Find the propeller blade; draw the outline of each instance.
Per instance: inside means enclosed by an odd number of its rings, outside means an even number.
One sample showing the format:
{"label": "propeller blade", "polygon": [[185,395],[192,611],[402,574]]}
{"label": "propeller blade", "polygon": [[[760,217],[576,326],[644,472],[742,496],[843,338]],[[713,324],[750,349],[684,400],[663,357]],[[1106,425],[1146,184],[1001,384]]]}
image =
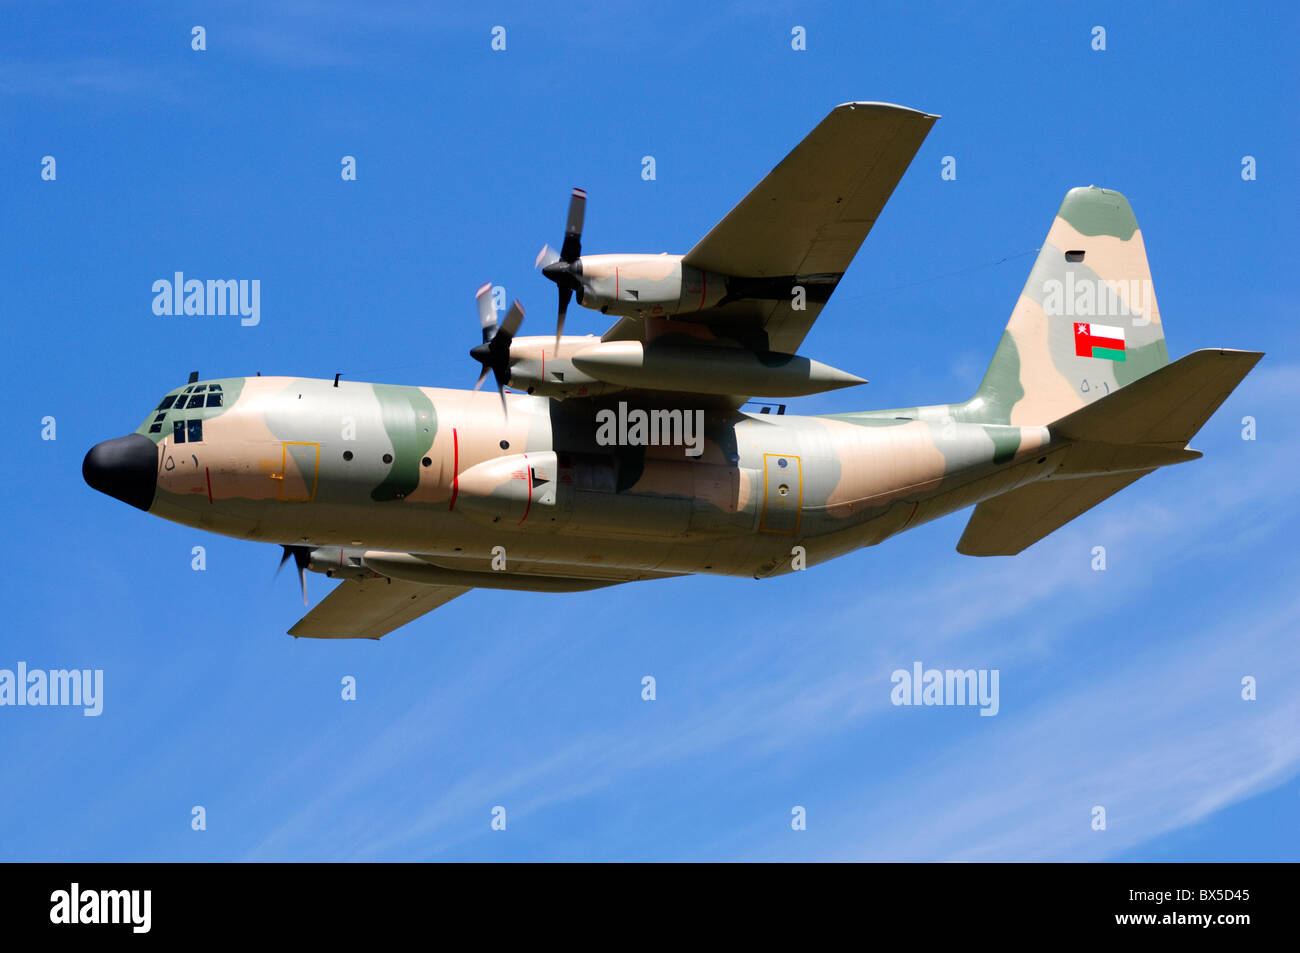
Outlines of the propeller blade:
{"label": "propeller blade", "polygon": [[581,237],[585,216],[585,208],[587,199],[586,192],[579,188],[573,188],[571,196],[568,211],[564,241],[560,253],[560,259],[566,262],[573,262],[581,255]]}
{"label": "propeller blade", "polygon": [[557,319],[556,338],[556,347],[558,352],[561,336],[563,331],[568,304],[572,296],[572,290],[566,286],[560,286],[559,291],[559,303]]}
{"label": "propeller blade", "polygon": [[511,377],[510,348],[513,337],[518,331],[524,318],[524,308],[516,299],[501,324],[496,323],[496,312],[491,295],[491,284],[481,285],[476,294],[479,315],[483,333],[483,342],[470,349],[470,357],[479,362],[482,370],[473,388],[476,393],[480,389],[490,372],[495,375],[498,390],[508,419],[504,390]]}
{"label": "propeller blade", "polygon": [[564,241],[558,256],[549,245],[544,245],[537,257],[535,265],[541,268],[543,275],[555,283],[559,290],[555,346],[558,351],[564,327],[568,304],[576,290],[579,303],[583,302],[581,250],[581,236],[584,225],[587,194],[582,188],[574,188],[571,193]]}
{"label": "propeller blade", "polygon": [[524,317],[524,310],[517,298],[513,303],[504,320],[498,329],[497,334],[503,333],[509,337],[513,337],[517,332],[521,324]]}
{"label": "propeller blade", "polygon": [[282,545],[283,552],[275,573],[277,577],[287,561],[292,556],[295,563],[303,598],[304,607],[308,605],[308,598],[306,580],[306,571],[310,561],[312,549],[306,546],[292,545]]}
{"label": "propeller blade", "polygon": [[492,368],[497,386],[503,409],[503,415],[508,422],[508,406],[505,395],[505,387],[509,382],[511,371],[507,360],[496,362]]}
{"label": "propeller blade", "polygon": [[492,336],[496,327],[496,311],[491,293],[491,282],[482,285],[476,293],[477,308],[483,335],[483,341],[487,342]]}
{"label": "propeller blade", "polygon": [[539,252],[535,261],[535,268],[544,269],[560,259],[559,253],[550,247],[549,244],[545,244]]}

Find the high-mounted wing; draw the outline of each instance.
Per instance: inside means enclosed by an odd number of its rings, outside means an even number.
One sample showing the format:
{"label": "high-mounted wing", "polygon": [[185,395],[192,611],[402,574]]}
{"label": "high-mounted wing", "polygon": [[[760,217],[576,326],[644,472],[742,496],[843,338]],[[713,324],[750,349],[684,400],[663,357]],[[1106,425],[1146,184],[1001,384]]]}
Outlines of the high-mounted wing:
{"label": "high-mounted wing", "polygon": [[[794,354],[861,245],[937,117],[892,104],[858,102],[837,106],[747,195],[682,258],[684,266],[735,277],[735,300],[688,317],[731,336],[748,330],[765,332],[767,350]],[[603,337],[604,341],[645,339],[643,319],[623,318]],[[797,284],[805,289],[805,309],[794,309],[792,289]]]}
{"label": "high-mounted wing", "polygon": [[469,591],[470,587],[419,584],[379,577],[346,579],[289,630],[289,634],[298,637],[321,638],[363,638],[376,639]]}

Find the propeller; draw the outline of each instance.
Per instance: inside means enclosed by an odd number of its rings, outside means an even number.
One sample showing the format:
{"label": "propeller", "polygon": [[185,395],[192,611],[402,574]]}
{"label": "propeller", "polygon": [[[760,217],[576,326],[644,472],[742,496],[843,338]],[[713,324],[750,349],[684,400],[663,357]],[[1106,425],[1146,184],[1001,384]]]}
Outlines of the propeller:
{"label": "propeller", "polygon": [[540,268],[544,276],[557,284],[559,296],[556,337],[557,349],[563,329],[568,305],[575,291],[580,305],[583,299],[583,291],[581,283],[581,237],[585,215],[586,193],[583,189],[573,188],[570,200],[564,240],[558,253],[548,245],[544,245],[537,257],[534,266]]}
{"label": "propeller", "polygon": [[476,294],[480,323],[482,328],[483,342],[471,349],[470,355],[482,365],[482,371],[474,387],[475,392],[479,389],[490,371],[494,375],[500,395],[504,413],[508,420],[508,408],[504,393],[504,389],[510,378],[510,345],[524,318],[524,309],[516,299],[500,325],[496,323],[494,306],[490,292],[492,287],[489,283],[481,286]]}
{"label": "propeller", "polygon": [[312,547],[297,545],[282,545],[283,553],[276,571],[277,578],[287,561],[292,556],[295,562],[302,592],[304,606],[308,606],[308,601],[306,581],[306,572],[312,551]]}

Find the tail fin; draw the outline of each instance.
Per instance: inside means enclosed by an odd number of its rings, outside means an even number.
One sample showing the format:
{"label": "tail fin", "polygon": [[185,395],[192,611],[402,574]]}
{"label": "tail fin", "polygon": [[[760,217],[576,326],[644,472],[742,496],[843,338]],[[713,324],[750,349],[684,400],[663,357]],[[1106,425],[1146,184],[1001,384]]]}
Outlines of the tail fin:
{"label": "tail fin", "polygon": [[1170,363],[1142,236],[1128,201],[1119,192],[1093,187],[1069,190],[1049,231],[978,392],[964,407],[971,418],[993,423],[1032,426],[1049,424]]}

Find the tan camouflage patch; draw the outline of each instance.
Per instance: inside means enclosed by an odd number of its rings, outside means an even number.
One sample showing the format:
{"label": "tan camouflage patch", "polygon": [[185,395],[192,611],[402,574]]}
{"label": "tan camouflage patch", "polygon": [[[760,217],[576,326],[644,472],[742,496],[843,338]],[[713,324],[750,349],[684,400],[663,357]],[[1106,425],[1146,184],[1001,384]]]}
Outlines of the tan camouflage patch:
{"label": "tan camouflage patch", "polygon": [[1063,375],[1057,369],[1050,350],[1050,320],[1038,303],[1023,295],[1018,301],[1007,328],[1018,350],[1020,382],[1025,395],[1011,408],[1010,423],[1015,426],[1028,426],[1056,419],[1082,406],[1084,402]]}
{"label": "tan camouflage patch", "polygon": [[[894,427],[865,428],[827,420],[828,429],[834,439],[839,457],[843,462],[839,482],[823,504],[829,515],[838,518],[847,518],[862,509],[880,505],[906,493],[933,489],[944,476],[947,464],[943,454],[935,442],[934,428],[922,421],[914,421]],[[853,464],[858,461],[871,461],[871,466]]]}
{"label": "tan camouflage patch", "polygon": [[[1083,263],[1100,276],[1107,286],[1118,295],[1128,309],[1145,320],[1159,324],[1160,318],[1141,230],[1135,230],[1129,241],[1105,234],[1089,236],[1079,232],[1065,219],[1057,217],[1044,241],[1063,255],[1068,251],[1085,249],[1086,253]],[[1099,315],[1098,320],[1106,324],[1107,317]],[[1144,282],[1135,286],[1131,282]]]}

